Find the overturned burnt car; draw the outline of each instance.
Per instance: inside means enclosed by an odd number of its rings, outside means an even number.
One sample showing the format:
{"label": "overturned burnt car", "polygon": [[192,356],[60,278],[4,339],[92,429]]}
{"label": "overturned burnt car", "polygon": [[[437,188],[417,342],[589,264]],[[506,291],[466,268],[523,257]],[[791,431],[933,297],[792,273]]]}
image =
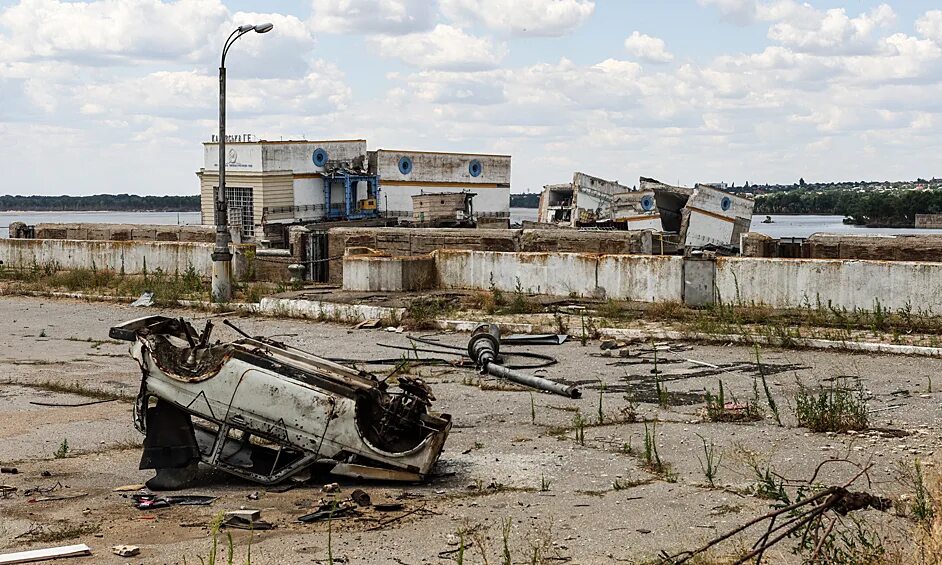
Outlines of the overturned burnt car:
{"label": "overturned burnt car", "polygon": [[356,478],[417,482],[425,478],[438,460],[451,426],[451,416],[428,411],[434,398],[422,380],[399,375],[395,390],[376,376],[316,356],[266,337],[252,337],[226,322],[245,337],[235,341],[210,343],[212,321],[200,332],[183,319],[149,316],[111,327],[110,337],[132,342],[131,353],[142,369],[141,388],[134,407],[135,426],[146,435],[140,469],[156,469],[156,475],[147,485],[153,489],[181,488],[193,478],[199,462],[262,484],[275,484],[316,464],[333,474]]}

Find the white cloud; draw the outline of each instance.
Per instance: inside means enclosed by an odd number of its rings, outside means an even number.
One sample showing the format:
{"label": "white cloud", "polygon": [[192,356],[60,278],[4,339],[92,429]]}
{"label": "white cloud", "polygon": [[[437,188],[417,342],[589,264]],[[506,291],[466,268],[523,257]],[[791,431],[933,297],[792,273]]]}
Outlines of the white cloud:
{"label": "white cloud", "polygon": [[395,34],[410,33],[428,29],[431,25],[434,3],[427,0],[312,0],[312,12],[309,24],[314,30],[325,33],[372,33]]}
{"label": "white cloud", "polygon": [[674,56],[666,48],[664,40],[635,31],[625,40],[624,44],[629,53],[638,58],[648,62],[657,63],[668,63],[674,60]]}
{"label": "white cloud", "polygon": [[[221,43],[236,24],[268,20],[276,24],[272,34],[244,36],[229,56],[229,129],[269,137],[366,137],[372,147],[409,146],[419,149],[513,153],[515,191],[566,180],[577,169],[633,184],[639,174],[694,181],[792,181],[798,168],[804,178],[890,178],[933,174],[925,169],[942,147],[936,132],[942,113],[942,10],[927,11],[907,28],[890,26],[894,13],[884,6],[863,13],[818,9],[795,0],[702,0],[730,18],[769,28],[765,44],[753,47],[754,32],[741,41],[725,37],[714,57],[637,32],[626,38],[624,55],[576,49],[568,39],[539,41],[539,50],[525,49],[506,57],[511,35],[559,35],[572,31],[594,12],[591,1],[443,0],[437,21],[433,2],[332,0],[313,4],[327,20],[287,14],[232,13],[216,0],[92,0],[82,4],[60,0],[21,0],[0,12],[0,130],[20,140],[0,157],[7,183],[29,193],[126,189],[127,178],[141,178],[143,192],[193,193],[197,188],[192,174],[202,163],[198,144],[216,130],[216,67]],[[325,23],[363,36],[321,34],[330,49],[316,50],[313,29]],[[156,15],[165,19],[161,32],[173,27],[172,41],[155,34],[143,24]],[[122,34],[120,39],[96,30],[95,18],[111,18]],[[31,154],[62,154],[63,167],[51,168]],[[738,34],[740,29],[705,28],[703,42],[716,33]],[[412,68],[376,61],[377,55],[399,59]],[[78,30],[63,30],[70,17],[81,23]],[[679,65],[654,65],[673,58]],[[363,51],[348,59],[345,49]]]}
{"label": "white cloud", "polygon": [[750,23],[756,18],[757,12],[757,4],[756,0],[697,0],[699,5],[706,6],[715,6],[723,18],[738,24],[742,25]]}
{"label": "white cloud", "polygon": [[[178,72],[160,71],[132,78],[79,86],[74,91],[75,104],[86,114],[106,116],[111,119],[140,115],[183,120],[203,118],[214,119],[217,106],[218,80],[216,76],[194,71]],[[351,93],[340,72],[333,64],[317,61],[307,75],[296,79],[258,79],[250,81],[233,81],[227,85],[227,101],[229,111],[240,119],[246,116],[288,114],[320,115],[344,109],[349,101]]]}
{"label": "white cloud", "polygon": [[803,8],[789,13],[784,20],[771,25],[768,34],[770,39],[801,52],[821,53],[850,52],[866,51],[874,45],[873,33],[877,28],[889,26],[895,19],[895,14],[890,6],[882,4],[872,10],[853,18],[848,17],[843,8],[832,9],[822,12],[815,10],[809,11]]}
{"label": "white cloud", "polygon": [[173,2],[158,0],[100,0],[82,3],[72,3],[59,0],[22,0],[16,4],[0,12],[0,64],[39,65],[46,61],[65,62],[95,69],[144,65],[191,64],[215,68],[225,39],[237,26],[247,23],[271,22],[276,27],[266,35],[247,33],[232,51],[232,57],[239,57],[243,62],[240,68],[266,76],[278,69],[296,76],[307,68],[304,55],[314,46],[314,38],[304,22],[292,15],[239,12],[232,14],[217,0],[180,0]]}
{"label": "white cloud", "polygon": [[452,20],[463,24],[476,23],[503,34],[522,36],[560,36],[569,33],[586,21],[594,13],[595,2],[591,0],[440,0],[440,7],[443,14]]}
{"label": "white cloud", "polygon": [[[0,44],[6,44],[0,51],[0,60],[93,58],[98,64],[142,60],[161,60],[191,58],[211,41],[210,34],[226,19],[227,11],[219,0],[180,0],[172,3],[156,0],[71,2],[59,0],[24,0],[0,12]],[[172,22],[174,33],[169,33],[167,27]]]}
{"label": "white cloud", "polygon": [[924,37],[935,41],[942,45],[942,10],[932,10],[927,12],[920,18],[916,21],[915,26],[916,31]]}
{"label": "white cloud", "polygon": [[507,52],[506,47],[502,45],[495,45],[492,39],[472,36],[458,28],[444,24],[440,24],[430,31],[395,36],[385,35],[376,36],[370,39],[377,45],[382,56],[399,58],[407,64],[423,68],[441,70],[481,70],[496,67]]}

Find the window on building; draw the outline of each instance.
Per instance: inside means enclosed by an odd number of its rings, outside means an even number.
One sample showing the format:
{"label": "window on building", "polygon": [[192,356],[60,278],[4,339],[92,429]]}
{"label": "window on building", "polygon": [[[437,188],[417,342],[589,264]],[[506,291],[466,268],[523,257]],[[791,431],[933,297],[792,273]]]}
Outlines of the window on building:
{"label": "window on building", "polygon": [[[238,187],[234,187],[226,186],[226,195],[228,210],[228,221],[230,226],[239,226],[242,237],[254,237],[254,221],[253,192],[252,188]],[[214,187],[213,194],[214,202],[218,194],[218,187]]]}

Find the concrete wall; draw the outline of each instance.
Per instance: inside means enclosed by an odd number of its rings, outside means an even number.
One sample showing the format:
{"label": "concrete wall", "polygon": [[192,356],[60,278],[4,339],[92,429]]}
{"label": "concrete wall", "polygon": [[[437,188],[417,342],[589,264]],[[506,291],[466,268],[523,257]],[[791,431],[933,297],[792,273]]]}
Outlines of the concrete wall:
{"label": "concrete wall", "polygon": [[[910,307],[915,311],[942,312],[942,263],[936,263],[719,257],[715,258],[696,257],[545,252],[503,252],[464,250],[438,250],[433,253],[438,288],[447,289],[516,291],[561,296],[591,296],[643,302],[678,301],[693,306],[703,306],[717,302],[747,305],[761,304],[779,308],[830,306],[850,309],[874,310],[878,302],[881,308],[898,310]],[[418,290],[426,287],[431,266],[426,257],[400,258],[362,256],[345,258],[344,290]]]}
{"label": "concrete wall", "polygon": [[743,244],[742,255],[750,257],[795,257],[815,259],[850,259],[891,261],[942,262],[942,235],[929,234],[925,235],[884,235],[880,234],[862,235],[814,234],[807,238],[800,244],[793,244],[756,233],[749,233],[742,238]]}
{"label": "concrete wall", "polygon": [[942,214],[916,214],[914,226],[917,228],[923,228],[942,229]]}
{"label": "concrete wall", "polygon": [[471,289],[484,290],[495,288],[505,291],[514,291],[519,287],[526,292],[552,295],[605,296],[610,298],[638,301],[681,301],[683,294],[683,258],[670,256],[616,255],[599,255],[579,253],[522,253],[442,250],[435,252],[439,286],[448,289]]}
{"label": "concrete wall", "polygon": [[41,223],[36,225],[36,239],[108,240],[113,241],[171,241],[194,242],[214,242],[215,238],[214,228],[206,226],[188,226],[166,225],[81,223]]}
{"label": "concrete wall", "polygon": [[434,288],[436,284],[436,266],[434,256],[406,257],[384,257],[351,255],[344,258],[343,290],[393,292],[424,290]]}
{"label": "concrete wall", "polygon": [[715,281],[718,298],[726,303],[764,304],[779,308],[818,304],[872,310],[878,299],[881,306],[892,310],[903,309],[909,303],[914,311],[930,309],[935,312],[942,312],[942,263],[796,259],[762,259],[725,257],[716,259]]}
{"label": "concrete wall", "polygon": [[443,228],[333,228],[328,231],[329,280],[336,284],[343,280],[343,257],[349,247],[367,247],[385,255],[394,256],[426,255],[438,249],[451,249],[512,252],[575,252],[605,254],[643,254],[652,252],[652,232],[642,231],[580,232],[569,230],[455,229]]}
{"label": "concrete wall", "polygon": [[[208,243],[173,242],[100,241],[42,239],[0,239],[0,259],[5,267],[22,268],[51,265],[64,270],[85,269],[93,268],[129,274],[139,274],[146,270],[151,273],[159,268],[168,273],[184,273],[191,267],[204,278],[211,277],[212,269],[211,253],[215,245]],[[234,271],[237,278],[242,278],[247,271],[246,251],[254,248],[250,246],[237,246],[234,261]]]}

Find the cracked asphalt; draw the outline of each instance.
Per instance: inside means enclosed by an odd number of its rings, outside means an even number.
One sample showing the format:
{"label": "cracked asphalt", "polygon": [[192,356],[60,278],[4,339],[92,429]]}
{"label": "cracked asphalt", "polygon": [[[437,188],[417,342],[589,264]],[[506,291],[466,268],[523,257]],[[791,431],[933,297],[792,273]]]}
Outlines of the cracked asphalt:
{"label": "cracked asphalt", "polygon": [[[465,563],[502,562],[504,525],[508,522],[507,547],[514,563],[531,563],[534,553],[545,563],[645,562],[659,553],[691,549],[769,509],[769,501],[753,495],[757,468],[791,480],[807,479],[824,460],[843,460],[822,466],[819,482],[840,485],[858,472],[856,465],[873,465],[854,487],[894,499],[909,492],[899,476],[918,457],[931,475],[940,445],[942,361],[933,358],[761,349],[762,368],[783,424],[778,426],[766,400],[752,347],[661,343],[656,374],[650,343],[629,344],[627,357],[605,354],[597,341],[525,348],[558,357],[559,363],[537,374],[581,385],[584,397],[575,400],[519,389],[452,366],[419,368],[438,398],[433,409],[452,414],[455,424],[433,480],[423,485],[368,484],[340,481],[339,493],[322,494],[321,485],[337,479],[316,475],[292,490],[277,493],[208,469],[186,493],[219,496],[212,505],[140,511],[116,487],[144,482],[152,474],[138,469],[141,435],[132,427],[130,398],[137,392],[141,373],[122,343],[107,339],[110,325],[154,312],[202,321],[207,313],[75,301],[2,296],[0,318],[6,321],[0,344],[0,465],[17,467],[18,474],[0,474],[0,483],[18,489],[0,497],[0,547],[4,552],[83,542],[93,547],[94,557],[75,559],[80,563],[194,563],[208,555],[211,537],[208,525],[220,511],[256,507],[275,528],[269,531],[231,531],[236,562],[244,562],[250,541],[252,564],[328,562],[328,524],[300,524],[296,519],[330,497],[345,499],[355,487],[365,489],[374,500],[399,500],[403,509],[388,513],[370,509],[331,524],[330,549],[335,561],[349,563],[452,563],[461,539],[474,545],[466,550]],[[377,344],[408,345],[405,334],[308,321],[235,316],[231,320],[251,334],[270,335],[319,355],[364,360],[397,357],[402,353]],[[850,434],[812,433],[798,425],[794,412],[798,381],[812,387],[836,383],[863,391],[872,430]],[[721,423],[705,421],[703,394],[717,391],[721,380],[728,401],[757,404],[763,417],[756,422]],[[888,546],[905,548],[910,521],[891,512],[869,510],[858,513],[882,533]],[[654,474],[644,462],[645,433],[652,435],[665,470]],[[713,444],[719,467],[712,487],[703,474],[704,444]],[[119,395],[123,399],[78,407],[34,405],[86,403],[89,389]],[[468,335],[418,332],[449,345],[465,345]],[[139,545],[141,554],[119,559],[109,547],[120,544]],[[796,562],[785,544],[775,547],[771,562]],[[755,532],[722,548],[730,552],[759,538]],[[217,323],[217,339],[235,339],[235,333]],[[381,373],[390,367],[362,365]]]}

